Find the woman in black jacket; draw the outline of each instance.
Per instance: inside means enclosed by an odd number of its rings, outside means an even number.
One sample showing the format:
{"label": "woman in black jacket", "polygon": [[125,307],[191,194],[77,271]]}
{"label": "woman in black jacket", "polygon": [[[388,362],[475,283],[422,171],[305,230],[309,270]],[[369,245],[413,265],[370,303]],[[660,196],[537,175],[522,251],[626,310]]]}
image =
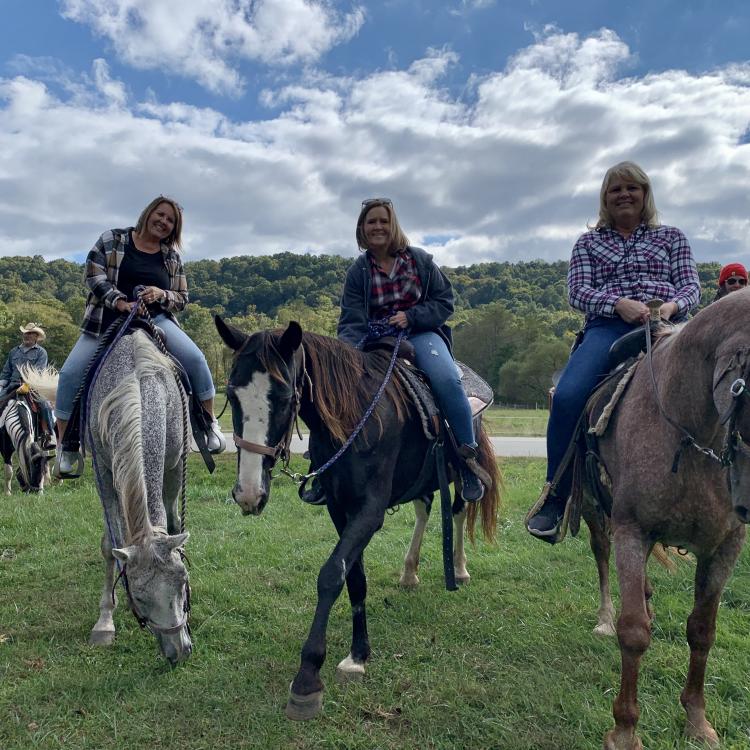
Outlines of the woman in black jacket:
{"label": "woman in black jacket", "polygon": [[[445,324],[455,308],[451,284],[429,254],[420,248],[411,246],[399,223],[391,201],[386,199],[373,199],[363,202],[356,226],[356,240],[360,249],[365,251],[350,267],[345,281],[338,327],[338,338],[357,346],[367,337],[372,322],[385,323],[396,329],[405,329],[415,352],[416,365],[428,375],[434,395],[454,434],[463,458],[476,458],[476,446],[471,410],[460,380],[460,371],[452,357],[450,328]],[[477,501],[483,496],[484,486],[465,464],[461,471],[462,495],[465,501]]]}

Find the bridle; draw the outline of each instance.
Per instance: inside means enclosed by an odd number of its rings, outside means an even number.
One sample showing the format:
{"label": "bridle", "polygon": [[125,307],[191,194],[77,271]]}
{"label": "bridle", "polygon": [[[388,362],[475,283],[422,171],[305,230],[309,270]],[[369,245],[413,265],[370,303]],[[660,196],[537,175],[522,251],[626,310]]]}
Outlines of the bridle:
{"label": "bridle", "polygon": [[742,436],[736,425],[737,416],[740,404],[740,397],[744,394],[750,396],[750,390],[745,383],[750,377],[750,358],[745,365],[742,377],[735,379],[729,387],[732,400],[727,410],[718,422],[722,425],[727,424],[721,451],[718,455],[711,447],[701,445],[689,431],[670,417],[667,413],[660,398],[653,367],[650,320],[644,324],[646,343],[646,355],[656,403],[661,415],[668,423],[683,435],[673,460],[672,473],[677,473],[682,453],[685,448],[691,447],[726,468],[732,467],[738,451],[750,458],[750,445]]}
{"label": "bridle", "polygon": [[[252,454],[261,455],[269,458],[272,470],[278,460],[282,460],[282,470],[287,474],[291,455],[290,446],[295,429],[301,440],[301,433],[298,419],[301,405],[305,382],[309,383],[310,395],[312,401],[312,382],[306,367],[306,360],[304,346],[300,345],[301,361],[298,368],[297,356],[293,355],[291,370],[281,355],[277,353],[287,372],[292,389],[292,394],[290,398],[290,416],[285,431],[277,444],[272,446],[248,441],[233,432],[233,439],[237,448]],[[250,338],[249,336],[236,351],[233,358],[235,362],[242,354]],[[234,387],[230,385],[227,388],[228,392]]]}
{"label": "bridle", "polygon": [[[120,567],[119,573],[113,583],[111,595],[113,606],[115,602],[115,592],[118,581],[122,579],[129,606],[141,629],[146,629],[154,635],[169,635],[178,633],[183,627],[187,628],[188,635],[192,635],[189,620],[189,616],[191,608],[191,592],[188,578],[185,583],[184,590],[182,617],[178,623],[172,626],[162,626],[142,614],[137,607],[130,591],[126,570],[127,562]],[[177,551],[184,564],[189,565],[189,559],[181,546]]]}

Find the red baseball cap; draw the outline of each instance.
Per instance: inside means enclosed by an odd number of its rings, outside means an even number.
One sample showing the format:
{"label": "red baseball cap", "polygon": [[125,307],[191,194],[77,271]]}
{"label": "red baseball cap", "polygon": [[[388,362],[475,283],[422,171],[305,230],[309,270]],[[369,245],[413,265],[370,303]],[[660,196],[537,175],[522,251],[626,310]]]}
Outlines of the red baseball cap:
{"label": "red baseball cap", "polygon": [[731,263],[722,267],[719,278],[719,286],[725,283],[728,278],[733,277],[741,277],[748,281],[748,274],[744,266],[739,263]]}

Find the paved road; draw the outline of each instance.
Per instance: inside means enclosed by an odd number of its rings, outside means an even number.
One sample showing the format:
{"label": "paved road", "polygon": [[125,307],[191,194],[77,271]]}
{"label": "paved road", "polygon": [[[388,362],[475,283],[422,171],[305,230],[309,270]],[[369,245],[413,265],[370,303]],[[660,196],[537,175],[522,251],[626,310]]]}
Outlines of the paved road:
{"label": "paved road", "polygon": [[[536,437],[491,437],[496,456],[507,457],[546,457],[546,442],[544,438]],[[307,435],[301,440],[295,435],[291,444],[291,453],[303,453],[307,448]],[[225,433],[228,452],[237,452],[230,433]]]}

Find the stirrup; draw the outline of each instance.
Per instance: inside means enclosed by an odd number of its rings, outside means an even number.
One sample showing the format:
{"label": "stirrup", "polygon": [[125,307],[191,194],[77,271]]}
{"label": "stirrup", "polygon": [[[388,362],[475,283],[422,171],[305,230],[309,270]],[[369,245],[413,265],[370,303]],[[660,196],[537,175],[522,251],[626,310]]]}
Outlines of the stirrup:
{"label": "stirrup", "polygon": [[60,471],[60,465],[63,452],[73,452],[71,451],[63,451],[60,443],[60,448],[56,454],[55,463],[52,472],[52,476],[58,479],[73,479],[78,478],[82,475],[84,467],[83,458],[79,450],[77,454],[76,468],[72,471],[64,472]]}
{"label": "stirrup", "polygon": [[538,499],[526,514],[524,522],[527,531],[534,537],[551,544],[555,544],[562,541],[566,537],[572,506],[572,498],[570,493],[566,499],[562,516],[551,534],[540,536],[529,528],[529,523],[543,507],[553,489],[553,482],[546,482]]}

